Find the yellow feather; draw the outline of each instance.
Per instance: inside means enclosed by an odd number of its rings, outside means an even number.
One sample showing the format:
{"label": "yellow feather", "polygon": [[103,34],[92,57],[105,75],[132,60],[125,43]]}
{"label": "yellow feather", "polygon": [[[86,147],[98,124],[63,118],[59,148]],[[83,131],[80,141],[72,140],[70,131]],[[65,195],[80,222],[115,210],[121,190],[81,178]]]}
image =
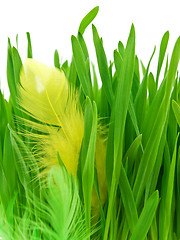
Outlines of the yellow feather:
{"label": "yellow feather", "polygon": [[[55,165],[59,165],[57,155],[58,152],[68,172],[73,174],[76,178],[79,157],[84,131],[84,118],[77,92],[73,89],[69,87],[67,80],[63,72],[55,68],[47,66],[32,59],[26,59],[20,75],[19,97],[19,104],[28,114],[36,120],[36,121],[25,120],[25,124],[40,132],[41,134],[28,133],[31,139],[35,140],[37,152],[40,156],[38,160],[41,168],[44,169],[43,174],[47,173]],[[96,159],[95,166],[96,164],[100,196],[103,205],[107,194],[107,189],[105,169],[106,151],[106,147],[103,139],[98,134],[97,138],[95,158]],[[97,209],[98,203],[97,194],[93,188],[92,199],[92,208]]]}
{"label": "yellow feather", "polygon": [[25,63],[20,75],[21,85],[19,88],[19,95],[20,97],[19,102],[22,108],[32,117],[41,123],[30,121],[28,125],[43,133],[41,134],[31,135],[37,140],[37,148],[40,146],[42,158],[40,158],[41,163],[41,167],[50,169],[53,165],[58,165],[57,153],[58,151],[63,162],[69,173],[71,173],[76,177],[79,156],[84,130],[84,121],[82,111],[75,91],[69,88],[67,81],[63,72],[55,68],[50,67],[31,59],[26,59]]}

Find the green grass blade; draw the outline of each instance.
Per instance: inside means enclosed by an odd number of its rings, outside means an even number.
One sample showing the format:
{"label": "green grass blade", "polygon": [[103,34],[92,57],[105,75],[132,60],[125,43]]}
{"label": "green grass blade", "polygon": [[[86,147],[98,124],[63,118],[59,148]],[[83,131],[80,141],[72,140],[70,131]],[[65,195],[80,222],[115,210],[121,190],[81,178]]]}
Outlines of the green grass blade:
{"label": "green grass blade", "polygon": [[8,45],[7,62],[7,79],[10,92],[13,104],[14,106],[16,102],[16,100],[17,92],[15,79],[14,72],[13,64],[12,49],[10,41],[10,39],[8,39]]}
{"label": "green grass blade", "polygon": [[72,57],[72,60],[70,66],[68,78],[69,83],[73,85],[74,86],[76,86],[77,80],[77,74],[75,64],[74,57]]}
{"label": "green grass blade", "polygon": [[78,32],[78,34],[77,38],[81,46],[82,50],[84,54],[85,60],[89,59],[89,55],[87,47],[84,39],[82,35]]}
{"label": "green grass blade", "polygon": [[82,36],[84,32],[89,24],[91,23],[98,13],[99,9],[98,5],[97,7],[93,8],[82,20],[79,27],[78,31]]}
{"label": "green grass blade", "polygon": [[103,46],[102,41],[99,36],[96,28],[93,24],[92,26],[93,34],[93,39],[96,52],[97,60],[100,74],[102,82],[104,89],[105,92],[109,103],[111,108],[114,100],[114,94],[112,88],[112,82],[109,70],[106,55]]}
{"label": "green grass blade", "polygon": [[163,100],[161,104],[162,105],[156,106],[157,110],[157,113],[155,118],[154,124],[152,124],[151,132],[142,157],[135,182],[133,192],[134,192],[137,205],[139,204],[141,199],[143,195],[143,192],[148,180],[151,173],[154,167],[158,151],[158,149],[160,141],[166,121],[169,108],[170,96],[175,80],[175,76],[180,57],[180,37],[179,37],[175,45],[171,59],[170,65],[167,78],[165,91]]}
{"label": "green grass blade", "polygon": [[164,214],[163,225],[162,234],[162,238],[163,240],[167,240],[168,238],[168,236],[172,222],[171,220],[172,208],[172,199],[174,187],[175,168],[176,164],[176,160],[177,144],[178,136],[177,136],[175,145],[172,160],[170,166],[168,179],[167,184],[167,189],[165,197]]}
{"label": "green grass blade", "polygon": [[7,103],[1,91],[0,92],[0,127],[1,125],[0,131],[1,129],[0,133],[1,145],[0,145],[2,152],[3,150],[3,146],[5,134],[6,128],[8,122],[8,118],[10,114],[11,115],[13,114],[9,111],[8,111],[7,107]]}
{"label": "green grass blade", "polygon": [[180,126],[180,105],[174,100],[172,100],[172,107],[174,114],[176,118],[176,120],[179,126]]}
{"label": "green grass blade", "polygon": [[[113,114],[114,120],[114,164],[113,168],[112,181],[110,191],[108,211],[107,215],[105,231],[104,236],[104,240],[108,238],[109,226],[110,224],[112,211],[114,203],[114,198],[116,194],[117,186],[119,179],[121,166],[122,156],[123,140],[125,128],[125,124],[127,113],[130,98],[132,82],[134,70],[135,54],[135,30],[133,25],[132,25],[127,43],[125,51],[123,60],[123,64],[120,66],[122,70],[118,80],[119,81],[117,91],[114,108],[114,116]],[[119,63],[115,56],[115,61],[117,61],[116,65],[117,67]]]}
{"label": "green grass blade", "polygon": [[89,55],[87,47],[85,41],[83,37],[79,32],[77,38],[81,46],[82,50],[83,51],[86,64],[86,66],[89,78],[90,84],[91,86],[92,84],[91,79],[90,68]]}
{"label": "green grass blade", "polygon": [[139,65],[139,61],[137,56],[135,56],[135,65],[134,74],[132,88],[132,92],[133,100],[134,102],[134,98],[135,99],[140,86],[140,78]]}
{"label": "green grass blade", "polygon": [[176,140],[178,128],[177,129],[178,125],[172,108],[172,100],[173,100],[177,101],[178,99],[177,82],[178,81],[176,81],[172,92],[170,100],[170,104],[168,120],[167,139],[170,151],[171,157],[173,154],[174,148]]}
{"label": "green grass blade", "polygon": [[57,48],[54,53],[54,66],[59,69],[60,69],[60,63],[59,58],[59,54],[57,50]]}
{"label": "green grass blade", "polygon": [[6,209],[10,200],[9,188],[8,183],[7,177],[9,177],[5,175],[5,172],[3,167],[2,154],[0,157],[0,181],[1,185],[0,190],[0,201],[4,209]]}
{"label": "green grass blade", "polygon": [[156,83],[153,75],[150,71],[150,73],[148,77],[148,83],[149,97],[149,104],[150,106],[156,94]]}
{"label": "green grass blade", "polygon": [[147,89],[148,77],[148,73],[151,61],[155,53],[156,48],[154,48],[154,50],[148,63],[148,65],[145,73],[141,84],[138,90],[134,103],[135,111],[136,111],[136,115],[138,123],[139,127],[140,125],[141,127],[146,114],[147,104]]}
{"label": "green grass blade", "polygon": [[114,159],[114,112],[112,112],[111,119],[110,118],[110,123],[108,135],[107,149],[106,158],[106,175],[108,187],[109,192],[110,190],[110,189],[112,178],[113,169]]}
{"label": "green grass blade", "polygon": [[124,54],[124,49],[125,51],[123,43],[120,41],[118,43],[118,50],[122,58],[123,58]]}
{"label": "green grass blade", "polygon": [[158,191],[157,191],[153,193],[146,203],[142,211],[138,221],[130,239],[131,240],[144,240],[149,230],[156,212],[158,206],[159,200],[159,195]]}
{"label": "green grass blade", "polygon": [[153,172],[152,172],[149,180],[148,181],[146,188],[145,197],[145,201],[147,200],[150,195],[154,192],[157,186],[158,181],[160,172],[163,162],[163,157],[165,144],[167,131],[167,122],[166,125],[163,131],[163,133],[160,142],[157,157],[154,167]]}
{"label": "green grass blade", "polygon": [[17,176],[15,162],[13,152],[12,145],[11,145],[10,132],[8,128],[6,128],[6,130],[4,142],[3,159],[3,167],[8,183],[9,190],[10,196],[11,199],[13,195],[16,190],[17,186]]}
{"label": "green grass blade", "polygon": [[[117,157],[117,155],[120,159],[122,155],[122,151],[120,155],[119,152],[121,148],[122,150],[123,137],[125,125],[126,117],[130,99],[130,96],[132,84],[134,70],[135,56],[135,33],[134,26],[132,25],[127,44],[124,55],[123,62],[123,63],[119,62],[119,60],[117,57],[118,52],[115,52],[114,58],[116,63],[115,65],[118,70],[118,66],[121,70],[120,74],[118,77],[118,85],[114,112],[115,110],[115,122],[114,120],[115,126],[115,130],[116,128],[114,139],[114,149],[115,159],[119,158]],[[115,165],[116,167],[116,162]]]}
{"label": "green grass blade", "polygon": [[19,82],[20,84],[20,71],[22,66],[22,62],[19,54],[16,48],[14,47],[13,46],[12,51],[13,62],[14,72],[16,86]]}
{"label": "green grass blade", "polygon": [[161,106],[160,105],[160,110],[158,113],[158,115],[153,127],[151,134],[149,137],[149,140],[144,150],[139,167],[136,178],[133,191],[134,193],[137,205],[138,206],[140,202],[143,195],[144,190],[151,173],[152,173],[156,159],[159,145],[162,134],[166,120],[166,107],[165,102],[164,100]]}
{"label": "green grass blade", "polygon": [[128,180],[124,167],[122,165],[121,170],[119,185],[122,199],[122,201],[125,209],[126,217],[126,218],[128,222],[129,228],[131,232],[132,233],[138,221],[138,215],[134,198],[133,193]]}
{"label": "green grass blade", "polygon": [[10,92],[10,99],[12,100],[12,104],[14,108],[14,112],[18,115],[21,115],[20,111],[17,108],[17,85],[20,81],[20,71],[22,66],[22,62],[19,54],[16,48],[15,47],[11,47],[10,40],[8,40],[8,48],[7,65],[7,76],[8,84]]}
{"label": "green grass blade", "polygon": [[132,96],[131,94],[128,110],[129,114],[131,118],[131,122],[132,121],[137,137],[140,133],[140,132],[138,124],[135,110],[132,98]]}
{"label": "green grass blade", "polygon": [[[159,109],[160,106],[163,100],[165,89],[166,81],[167,79],[165,78],[161,84],[161,85],[154,98],[153,101],[149,107],[148,111],[143,122],[143,124],[141,128],[141,132],[143,135],[143,141],[142,139],[144,149],[149,139],[149,137],[151,133],[154,123],[156,120]],[[148,120],[151,119],[151,121]]]}
{"label": "green grass blade", "polygon": [[94,99],[97,105],[98,110],[99,109],[101,104],[100,99],[100,92],[98,88],[98,81],[95,69],[95,65],[93,64],[92,63],[93,78],[93,93]]}
{"label": "green grass blade", "polygon": [[156,80],[156,87],[158,87],[158,82],[160,73],[164,59],[166,50],[167,48],[169,37],[169,32],[167,31],[163,36],[162,40],[161,41],[159,55],[158,65],[157,69]]}
{"label": "green grass blade", "polygon": [[134,165],[135,160],[136,162],[137,153],[139,149],[139,148],[141,145],[142,138],[142,134],[141,134],[137,136],[131,144],[124,156],[124,158],[123,162],[127,160],[125,159],[128,159],[128,173],[131,174],[132,174],[133,167]]}
{"label": "green grass blade", "polygon": [[27,53],[27,58],[33,58],[32,49],[31,40],[30,33],[28,32],[26,33],[27,37],[28,44]]}
{"label": "green grass blade", "polygon": [[172,88],[174,86],[176,73],[177,73],[177,68],[179,63],[180,57],[180,37],[179,37],[176,42],[174,47],[173,52],[172,54],[170,63],[169,68],[167,79],[166,88],[166,93],[165,91],[166,96],[165,98],[167,103],[171,94]]}
{"label": "green grass blade", "polygon": [[[176,191],[177,191],[176,198],[176,202],[179,203],[180,201],[180,148],[179,146],[178,153],[177,161],[176,174],[176,184],[177,182]],[[180,237],[180,227],[179,229],[180,223],[180,205],[178,204],[177,203],[176,210],[176,231],[175,231],[177,234],[178,240]]]}
{"label": "green grass blade", "polygon": [[146,69],[141,59],[140,61],[143,75],[144,76],[146,72]]}
{"label": "green grass blade", "polygon": [[[94,167],[95,149],[96,143],[97,123],[97,109],[95,103],[91,104],[90,100],[87,98],[86,102],[85,113],[85,134],[82,148],[81,161],[83,158],[83,162],[81,162],[82,176],[82,187],[84,199],[85,208],[85,212],[87,228],[90,229],[91,219],[91,198],[94,179]],[[89,138],[86,138],[88,134]]]}
{"label": "green grass blade", "polygon": [[75,36],[72,36],[71,38],[73,54],[77,73],[80,81],[82,85],[82,86],[85,96],[88,96],[90,99],[92,94],[92,89],[90,83],[89,77],[86,66],[85,57],[82,49],[80,44],[78,40]]}

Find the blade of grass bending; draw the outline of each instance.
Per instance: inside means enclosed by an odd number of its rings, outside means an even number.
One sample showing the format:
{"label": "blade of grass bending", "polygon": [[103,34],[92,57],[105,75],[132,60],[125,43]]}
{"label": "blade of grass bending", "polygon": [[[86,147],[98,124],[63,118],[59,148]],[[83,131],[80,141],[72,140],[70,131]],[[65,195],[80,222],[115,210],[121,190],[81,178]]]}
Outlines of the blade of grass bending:
{"label": "blade of grass bending", "polygon": [[108,101],[111,107],[113,107],[112,106],[114,99],[114,94],[112,88],[112,82],[111,77],[109,71],[106,55],[103,46],[102,41],[99,36],[96,27],[93,25],[92,24],[93,38],[94,44],[96,52],[97,60],[100,74],[103,86],[104,86],[104,90],[106,94]]}
{"label": "blade of grass bending", "polygon": [[144,190],[150,175],[154,167],[158,151],[160,141],[166,121],[167,115],[169,108],[169,104],[171,91],[175,81],[175,76],[180,57],[180,37],[179,37],[175,45],[171,59],[170,65],[167,78],[164,98],[160,106],[159,105],[159,110],[155,119],[155,121],[151,130],[151,134],[149,135],[149,139],[146,145],[140,164],[135,182],[133,190],[136,201],[137,206],[138,206],[140,202],[143,195]]}
{"label": "blade of grass bending", "polygon": [[82,33],[81,34],[82,36],[87,27],[93,20],[96,16],[98,14],[99,8],[97,5],[96,7],[91,10],[82,20],[79,27],[78,32]]}
{"label": "blade of grass bending", "polygon": [[[112,211],[114,204],[114,199],[116,195],[117,188],[118,186],[120,173],[122,157],[123,139],[124,134],[125,124],[127,113],[130,97],[132,82],[134,70],[135,54],[135,32],[134,25],[132,25],[127,43],[124,55],[123,62],[121,66],[121,73],[118,77],[119,79],[117,92],[115,102],[113,107],[114,115],[113,114],[114,120],[114,159],[113,168],[112,179],[109,196],[109,202],[106,223],[104,236],[104,240],[108,239],[109,226],[110,226]],[[116,66],[120,65],[115,56]]]}
{"label": "blade of grass bending", "polygon": [[31,40],[30,33],[28,32],[26,33],[27,37],[28,44],[27,51],[27,58],[33,58],[32,49]]}
{"label": "blade of grass bending", "polygon": [[158,191],[155,191],[148,200],[145,205],[142,211],[138,221],[133,232],[131,237],[130,240],[144,240],[149,230],[153,220],[154,216],[155,216],[159,201],[159,195]]}
{"label": "blade of grass bending", "polygon": [[82,85],[82,86],[85,96],[88,96],[91,100],[92,90],[92,86],[90,84],[89,76],[87,71],[85,59],[84,54],[82,50],[81,46],[78,40],[75,36],[72,36],[71,38],[73,54],[75,64],[77,73],[80,81]]}
{"label": "blade of grass bending", "polygon": [[167,31],[163,36],[162,40],[161,41],[159,53],[158,65],[157,69],[156,80],[156,89],[158,86],[158,82],[160,73],[164,59],[168,43],[169,37],[169,32]]}

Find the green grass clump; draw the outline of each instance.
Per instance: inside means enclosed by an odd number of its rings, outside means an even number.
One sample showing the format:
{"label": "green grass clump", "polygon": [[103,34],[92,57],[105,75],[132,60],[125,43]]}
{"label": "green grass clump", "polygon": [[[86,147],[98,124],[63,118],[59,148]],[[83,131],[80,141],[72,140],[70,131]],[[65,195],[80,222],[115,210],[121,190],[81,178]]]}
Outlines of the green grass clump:
{"label": "green grass clump", "polygon": [[[142,240],[146,239],[157,240],[180,240],[180,146],[179,137],[180,115],[180,80],[177,69],[180,58],[180,36],[176,41],[171,58],[166,60],[164,74],[160,74],[165,56],[169,38],[169,32],[165,33],[161,42],[156,76],[149,72],[149,68],[154,52],[146,68],[135,54],[135,30],[132,24],[126,46],[119,42],[118,47],[114,52],[114,58],[113,62],[108,63],[102,41],[95,26],[92,24],[92,32],[102,87],[98,87],[97,77],[94,65],[90,63],[88,50],[83,35],[87,27],[97,15],[99,9],[96,7],[84,17],[80,24],[77,36],[72,36],[72,58],[71,62],[60,63],[58,50],[54,54],[54,64],[56,68],[63,70],[70,86],[78,92],[84,118],[84,134],[79,159],[78,169],[76,177],[68,173],[60,153],[57,152],[58,166],[54,166],[48,171],[46,180],[41,178],[42,170],[39,166],[37,155],[33,150],[36,146],[31,134],[42,134],[26,122],[31,121],[35,124],[41,124],[20,107],[19,100],[20,73],[22,68],[22,62],[18,51],[8,40],[7,77],[11,97],[7,101],[0,90],[0,239],[12,240],[17,239],[35,240],[46,239],[73,239],[77,240],[94,239],[112,240],[119,239]],[[101,202],[100,182],[98,182],[98,167],[95,163],[98,134],[104,139],[106,150],[106,159],[105,164],[107,188],[107,195],[105,202]],[[93,190],[97,195],[97,215],[92,215],[91,202]],[[27,32],[28,46],[27,57],[32,58],[32,49],[30,36]],[[142,68],[143,78],[140,80],[140,63]]]}

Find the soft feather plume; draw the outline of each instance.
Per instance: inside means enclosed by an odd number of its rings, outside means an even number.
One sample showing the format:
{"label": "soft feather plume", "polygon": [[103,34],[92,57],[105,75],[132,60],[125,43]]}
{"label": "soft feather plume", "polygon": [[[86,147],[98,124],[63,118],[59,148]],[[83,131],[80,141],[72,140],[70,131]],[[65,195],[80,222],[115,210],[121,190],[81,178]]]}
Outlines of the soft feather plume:
{"label": "soft feather plume", "polygon": [[26,59],[24,66],[21,72],[21,87],[19,87],[19,95],[20,97],[19,102],[21,107],[38,122],[30,121],[31,122],[26,121],[27,126],[28,125],[42,134],[31,134],[31,136],[37,143],[36,147],[40,152],[40,166],[47,171],[54,165],[58,165],[57,153],[58,151],[62,160],[69,173],[71,173],[76,177],[79,156],[84,130],[84,123],[82,111],[75,90],[69,88],[67,81],[63,72],[55,68],[50,67],[31,59]]}
{"label": "soft feather plume", "polygon": [[[83,114],[76,89],[71,89],[63,72],[55,68],[47,66],[32,59],[26,59],[20,76],[21,84],[18,89],[19,91],[19,104],[27,114],[34,118],[35,121],[24,119],[26,125],[37,131],[37,133],[30,132],[26,133],[30,138],[34,140],[36,144],[34,152],[37,156],[39,163],[39,167],[43,169],[42,175],[46,175],[54,165],[59,165],[57,154],[57,151],[68,172],[73,174],[76,179],[79,156],[84,132],[84,119]],[[95,165],[97,169],[97,173],[100,198],[103,205],[107,195],[107,189],[105,169],[106,149],[104,139],[98,134],[97,138],[95,158]],[[93,188],[92,199],[92,207],[95,211],[93,212],[99,211],[98,200],[95,190]]]}

